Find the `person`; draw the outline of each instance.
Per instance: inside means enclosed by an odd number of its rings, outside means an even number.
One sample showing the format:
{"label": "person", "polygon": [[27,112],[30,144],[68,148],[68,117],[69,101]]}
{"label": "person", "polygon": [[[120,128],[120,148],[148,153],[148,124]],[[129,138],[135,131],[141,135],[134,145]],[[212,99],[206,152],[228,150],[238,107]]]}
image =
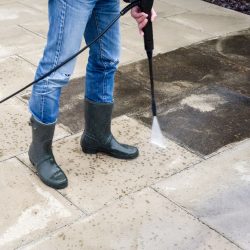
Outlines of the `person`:
{"label": "person", "polygon": [[[114,77],[119,62],[120,48],[120,33],[119,22],[117,22],[103,37],[90,47],[86,73],[86,80],[84,104],[85,122],[85,128],[80,142],[83,152],[90,154],[94,154],[98,152],[102,152],[114,157],[122,159],[133,159],[137,157],[139,153],[138,149],[135,147],[119,143],[113,136],[111,132],[111,120],[113,105],[113,99]],[[35,77],[37,79],[50,70],[75,53],[80,49],[81,43],[84,35],[86,43],[91,42],[111,21],[120,11],[120,5],[119,0],[49,0],[48,4],[49,26],[47,41],[42,58],[39,63]],[[35,167],[41,180],[47,185],[53,188],[58,189],[67,187],[68,183],[67,177],[61,168],[57,164],[52,151],[52,141],[59,111],[61,89],[68,83],[74,68],[76,59],[71,61],[43,80],[33,86],[31,96],[29,100],[29,109],[31,113],[30,124],[32,128],[32,141],[28,152],[30,161]],[[143,29],[148,22],[147,15],[140,11],[139,7],[134,7],[131,11],[131,15],[137,21],[140,33],[143,35]],[[152,22],[155,18],[157,13],[152,8]]]}

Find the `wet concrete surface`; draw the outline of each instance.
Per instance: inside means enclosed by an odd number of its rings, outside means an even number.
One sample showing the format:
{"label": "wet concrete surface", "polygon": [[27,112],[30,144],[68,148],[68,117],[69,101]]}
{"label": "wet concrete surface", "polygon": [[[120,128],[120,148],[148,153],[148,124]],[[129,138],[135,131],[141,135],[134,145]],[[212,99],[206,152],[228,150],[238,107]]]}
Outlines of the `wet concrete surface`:
{"label": "wet concrete surface", "polygon": [[[250,33],[249,30],[225,38],[221,38],[184,48],[154,57],[156,94],[158,105],[159,122],[163,131],[168,137],[197,152],[203,155],[207,155],[230,143],[236,142],[249,137],[250,133],[250,60],[249,46],[250,42]],[[146,83],[148,78],[147,61],[145,60],[119,69],[131,78]],[[138,113],[132,117],[139,119],[150,127],[152,119],[150,109],[142,113]],[[145,89],[148,89],[149,85],[145,85]]]}
{"label": "wet concrete surface", "polygon": [[222,37],[218,39],[214,39],[205,43],[198,45],[200,46],[194,46],[196,47],[204,53],[208,53],[211,55],[221,57],[230,61],[238,65],[241,65],[250,68],[250,30],[244,30],[246,31],[238,32],[237,34],[225,37]]}
{"label": "wet concrete surface", "polygon": [[[166,136],[203,155],[207,155],[228,144],[250,137],[250,106],[249,102],[250,92],[250,30],[246,30],[227,37],[223,37],[158,55],[154,57],[155,88],[160,124]],[[114,118],[125,114],[136,119],[151,127],[150,94],[150,89],[147,60],[142,60],[119,68],[116,76],[115,99]],[[84,78],[75,79],[63,90],[61,102],[61,110],[59,122],[68,127],[74,133],[81,131],[84,126],[83,114]],[[192,106],[188,105],[191,100]]]}
{"label": "wet concrete surface", "polygon": [[59,117],[58,122],[61,123],[69,128],[72,133],[76,133],[82,130],[83,130],[84,124],[84,114],[83,110],[84,104],[83,98],[84,100],[84,90],[85,78],[77,78],[79,79],[75,79],[71,80],[70,84],[65,87],[62,92],[60,107],[60,113]]}
{"label": "wet concrete surface", "polygon": [[[221,85],[232,89],[240,93],[250,95],[249,80],[250,82],[250,69],[228,60],[218,54],[212,54],[209,49],[210,40],[208,43],[207,50],[205,44],[195,46],[187,48],[183,48],[164,54],[159,55],[154,58],[156,94],[160,100],[162,98],[165,100],[174,94],[174,90],[170,91],[168,89],[174,87],[180,90],[177,93],[179,97],[180,92],[185,95],[186,91],[192,89],[210,84]],[[132,79],[137,79],[138,81],[146,83],[149,78],[148,73],[147,60],[135,63],[135,64],[120,68],[120,71],[127,74]],[[149,84],[144,86],[149,88]],[[199,48],[203,46],[201,51]]]}
{"label": "wet concrete surface", "polygon": [[[136,80],[131,81],[125,74],[118,71],[116,75],[116,84],[114,92],[114,101],[115,103],[113,113],[113,118],[117,117],[124,114],[131,115],[135,113],[142,112],[149,108],[150,100],[150,92],[148,91]],[[73,79],[68,86],[63,89],[60,107],[60,111],[59,122],[68,127],[69,127],[72,133],[76,133],[81,131],[84,127],[84,100],[83,102],[84,92],[85,78]]]}
{"label": "wet concrete surface", "polygon": [[[194,151],[203,155],[207,155],[212,153],[224,146],[231,143],[242,140],[250,136],[250,98],[229,90],[223,87],[209,85],[193,91],[187,96],[177,103],[175,103],[170,106],[163,103],[159,107],[158,119],[162,129],[167,136]],[[151,124],[151,119],[150,114],[145,113],[136,116],[136,118],[149,125]]]}

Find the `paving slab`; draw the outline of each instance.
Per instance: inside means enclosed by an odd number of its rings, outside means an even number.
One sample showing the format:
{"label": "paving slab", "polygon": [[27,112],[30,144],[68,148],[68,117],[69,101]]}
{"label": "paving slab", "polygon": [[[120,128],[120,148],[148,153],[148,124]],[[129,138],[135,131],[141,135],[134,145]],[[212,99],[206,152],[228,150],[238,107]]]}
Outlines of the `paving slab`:
{"label": "paving slab", "polygon": [[223,9],[219,7],[206,2],[199,0],[188,0],[190,1],[182,0],[174,0],[176,1],[168,0],[160,0],[158,1],[163,2],[172,5],[192,11],[203,8],[206,9],[210,8]]}
{"label": "paving slab", "polygon": [[229,33],[245,29],[250,27],[250,16],[231,10],[216,6],[210,5],[209,9],[203,7],[199,9],[192,10],[192,11],[176,15],[168,18],[168,20],[171,20],[183,25],[202,31],[206,33],[218,36]]}
{"label": "paving slab", "polygon": [[[139,82],[130,79],[120,72],[118,71],[116,75],[116,84],[114,94],[114,107],[113,118],[126,114],[132,114],[142,112],[145,108],[149,109],[150,103],[150,95],[149,91],[145,90]],[[61,101],[60,114],[58,122],[62,124],[68,128],[73,133],[77,133],[82,131],[84,126],[84,93],[85,77],[71,80],[69,85],[63,89],[62,94]],[[26,100],[29,96],[25,96]]]}
{"label": "paving slab", "polygon": [[[0,144],[0,161],[7,159],[14,156],[28,151],[28,148],[31,141],[31,129],[28,124],[30,116],[27,106],[21,101],[15,98],[10,100],[5,103],[0,105],[0,111],[1,115],[0,120],[0,132],[1,130],[0,139],[1,143]],[[66,130],[59,126],[56,130],[55,139],[62,138],[70,134]]]}
{"label": "paving slab", "polygon": [[[166,149],[161,149],[149,143],[150,141],[150,130],[133,120],[123,116],[114,120],[113,125],[113,131],[116,138],[122,142],[137,145],[140,150],[140,156],[136,159],[132,161],[115,159],[111,157],[101,154],[93,155],[87,155],[82,152],[80,146],[80,134],[75,135],[56,142],[54,146],[55,155],[58,162],[66,172],[69,179],[69,187],[60,192],[78,206],[88,212],[93,212],[99,209],[113,201],[130,193],[141,189],[146,186],[150,185],[160,179],[170,175],[200,161],[200,158],[194,155],[169,140]],[[26,154],[19,156],[19,158],[32,168],[27,158]]]}
{"label": "paving slab", "polygon": [[[78,56],[73,74],[72,73],[71,79],[73,79],[81,77],[86,75],[86,67],[88,59],[88,52],[87,52]],[[39,50],[29,52],[19,53],[18,52],[18,56],[22,58],[27,61],[36,66],[38,66],[40,60],[41,60],[43,53],[44,48],[42,47],[38,49]]]}
{"label": "paving slab", "polygon": [[[202,43],[198,45],[191,46],[192,49],[201,51],[207,59],[211,56],[218,59],[217,61],[221,62],[225,66],[230,70],[227,72],[224,66],[220,74],[223,75],[225,76],[217,79],[212,75],[207,75],[206,78],[210,78],[216,80],[216,84],[224,86],[241,94],[245,95],[249,97],[250,95],[250,87],[249,83],[250,77],[250,53],[248,45],[250,41],[250,29],[239,32],[232,35],[223,37]],[[232,66],[229,66],[233,63],[238,67],[231,70]],[[218,65],[218,62],[214,62]]]}
{"label": "paving slab", "polygon": [[0,3],[0,5],[3,5],[8,4],[14,2],[16,2],[16,0],[2,0]]}
{"label": "paving slab", "polygon": [[19,24],[21,22],[25,22],[46,17],[47,16],[43,13],[41,13],[41,12],[31,8],[29,6],[25,6],[17,2],[10,2],[10,3],[2,5],[1,4],[0,13],[0,21],[1,25]]}
{"label": "paving slab", "polygon": [[116,117],[123,115],[132,115],[132,114],[144,112],[145,110],[149,108],[151,102],[151,98],[150,93],[145,87],[145,83],[134,79],[132,79],[126,74],[125,74],[118,70],[117,74],[116,75],[116,82],[114,94],[114,109],[113,116]]}
{"label": "paving slab", "polygon": [[[76,65],[73,73],[71,77],[72,80],[78,78],[82,77],[86,75],[86,68],[88,60],[88,49],[87,51],[77,57]],[[23,52],[18,53],[18,56],[36,66],[38,66],[39,62],[42,57],[44,48],[42,47],[41,47],[33,51],[27,52]],[[121,52],[120,65],[126,65],[133,62],[143,58],[146,56],[139,55],[137,54],[133,51],[124,47],[123,46]],[[82,48],[84,45],[83,43]]]}
{"label": "paving slab", "polygon": [[83,131],[84,121],[84,91],[85,77],[80,77],[82,78],[72,79],[70,82],[68,86],[67,86],[63,89],[60,104],[60,112],[58,121],[61,125],[62,124],[68,128],[73,134]]}
{"label": "paving slab", "polygon": [[[13,56],[9,57],[0,59],[0,89],[1,87],[0,96],[1,99],[15,92],[34,80],[34,76],[36,68],[31,64],[28,62],[17,56]],[[30,88],[29,91],[30,93]]]}
{"label": "paving slab", "polygon": [[19,162],[18,160],[14,158],[0,163],[0,173],[1,177],[0,186],[0,208],[1,212],[0,217],[1,222],[0,229],[0,249],[5,250],[11,250],[39,238],[74,221],[84,215],[84,214],[75,208],[74,206],[55,191],[41,184],[30,170]]}
{"label": "paving slab", "polygon": [[219,232],[229,238],[244,249],[250,249],[250,223],[249,219],[250,195],[250,142],[249,139],[239,144],[235,148],[228,150],[193,167],[167,179],[155,185],[155,188],[169,198],[185,208],[190,212]]}
{"label": "paving slab", "polygon": [[238,65],[241,65],[249,68],[250,66],[250,45],[249,47],[250,39],[250,29],[248,29],[243,31],[227,36],[220,37],[199,45],[200,46],[193,46],[200,50],[204,53],[208,53],[213,56],[222,57],[229,60],[234,63]]}
{"label": "paving slab", "polygon": [[[166,52],[195,43],[212,37],[211,35],[192,28],[193,27],[187,27],[174,21],[164,18],[160,18],[155,21],[154,26],[155,54],[162,53]],[[143,37],[139,37],[138,29],[135,24],[135,27],[127,26],[122,27],[122,46],[130,49],[137,52],[138,54],[146,56],[144,48]]]}
{"label": "paving slab", "polygon": [[126,65],[142,59],[145,58],[145,54],[138,54],[137,51],[135,51],[130,48],[128,48],[122,45],[121,47],[120,64],[119,62],[120,67],[122,65]]}
{"label": "paving slab", "polygon": [[[48,26],[48,22],[47,17],[36,21],[28,22],[23,22],[19,24],[19,26],[46,39],[47,38]],[[18,53],[19,56],[26,60],[34,65],[38,66],[39,62],[41,59],[43,54],[44,48],[44,46],[40,46],[38,49],[31,51],[27,51]],[[86,75],[86,66],[88,58],[88,49],[86,52],[78,56],[77,59],[76,65],[74,71],[72,75],[72,78],[76,78],[81,77]],[[83,42],[81,47],[85,46],[85,43]]]}
{"label": "paving slab", "polygon": [[33,65],[37,68],[38,65],[43,55],[44,47],[42,46],[36,49],[31,51],[19,52],[17,55],[17,56]]}
{"label": "paving slab", "polygon": [[[155,1],[154,4],[154,9],[156,10],[157,14],[157,19],[156,23],[160,22],[159,19],[159,18],[163,18],[171,16],[189,11],[187,9],[170,4],[164,1]],[[135,19],[131,18],[130,12],[121,18],[121,23],[127,25],[134,26],[135,28],[136,24]],[[121,2],[121,8],[123,8],[128,5],[127,4],[123,2]],[[163,21],[162,19],[161,21]]]}
{"label": "paving slab", "polygon": [[13,25],[0,25],[0,58],[5,57],[19,53],[23,52],[32,51],[36,50],[42,47],[45,43],[45,39],[34,34],[29,31],[26,30],[19,26]]}
{"label": "paving slab", "polygon": [[43,18],[26,22],[25,21],[19,22],[18,26],[22,27],[27,30],[40,36],[44,38],[45,40],[47,37],[48,29],[49,25],[48,18],[49,17],[45,16]]}
{"label": "paving slab", "polygon": [[[186,146],[192,150],[201,154],[202,155],[208,155],[216,151],[225,145],[243,140],[250,137],[250,98],[236,93],[223,88],[218,87],[211,85],[213,86],[207,86],[194,91],[180,101],[169,107],[168,105],[163,104],[159,105],[158,117],[161,128],[166,134],[170,138]],[[134,116],[150,126],[151,122],[150,117],[151,113],[145,113]]]}
{"label": "paving slab", "polygon": [[190,249],[194,250],[203,249],[239,249],[227,240],[192,217],[175,205],[155,192],[148,188],[143,190],[117,202],[93,215],[59,231],[47,238],[23,248],[23,250],[40,249],[58,249],[62,250],[71,249],[80,249],[87,250],[91,249],[116,250],[126,249],[127,250],[150,250],[155,249],[159,250],[174,249]]}
{"label": "paving slab", "polygon": [[23,0],[21,1],[17,1],[20,3],[24,5],[34,9],[37,10],[38,10],[44,13],[48,13],[48,1],[38,1],[34,2],[33,0]]}
{"label": "paving slab", "polygon": [[[218,57],[210,54],[209,51],[205,52],[199,50],[200,47],[203,48],[211,42],[206,42],[186,48],[182,48],[166,53],[158,55],[154,57],[154,76],[157,93],[157,97],[167,99],[170,91],[167,89],[178,82],[184,82],[192,89],[203,86],[207,84],[216,84],[224,86],[240,92],[243,82],[245,91],[250,92],[248,81],[250,77],[250,72],[248,68],[243,67],[225,59],[224,57]],[[145,83],[149,86],[148,64],[147,60],[142,60],[120,68],[118,70],[131,78],[143,83]],[[184,84],[183,89],[186,89]],[[234,81],[231,79],[233,77]],[[238,78],[238,80],[234,79]]]}
{"label": "paving slab", "polygon": [[179,7],[170,2],[170,4],[165,1],[155,1],[154,4],[154,8],[157,13],[157,18],[165,18],[171,16],[172,16],[186,12],[188,12],[188,10],[187,9],[180,6]]}

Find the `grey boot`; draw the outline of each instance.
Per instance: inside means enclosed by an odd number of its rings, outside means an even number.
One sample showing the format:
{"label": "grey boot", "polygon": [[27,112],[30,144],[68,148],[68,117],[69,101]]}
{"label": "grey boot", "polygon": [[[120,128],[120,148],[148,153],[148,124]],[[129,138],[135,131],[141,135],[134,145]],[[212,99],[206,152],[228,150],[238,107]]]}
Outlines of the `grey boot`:
{"label": "grey boot", "polygon": [[90,154],[94,154],[98,152],[102,152],[119,159],[132,159],[136,158],[139,154],[138,148],[131,146],[127,145],[118,143],[111,133],[111,120],[113,107],[113,103],[98,103],[85,99],[85,129],[81,139],[81,145],[83,152]]}
{"label": "grey boot", "polygon": [[67,177],[61,169],[57,164],[54,157],[52,150],[52,142],[55,128],[55,124],[50,125],[46,125],[39,122],[32,117],[31,116],[30,123],[32,130],[32,142],[29,149],[29,158],[31,162],[35,167],[37,169],[38,175],[43,182],[47,185],[53,188],[57,189],[61,189],[67,187],[68,183]]}

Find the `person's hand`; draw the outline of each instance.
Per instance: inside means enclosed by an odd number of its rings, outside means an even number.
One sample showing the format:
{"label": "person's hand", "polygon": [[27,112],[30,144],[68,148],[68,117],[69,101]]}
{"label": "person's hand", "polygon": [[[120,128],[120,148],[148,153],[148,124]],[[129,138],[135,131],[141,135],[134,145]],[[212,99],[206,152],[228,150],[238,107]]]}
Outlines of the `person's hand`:
{"label": "person's hand", "polygon": [[[138,25],[140,35],[144,35],[143,29],[146,25],[148,21],[147,17],[149,16],[146,13],[142,12],[138,6],[134,6],[131,11],[131,15],[136,21]],[[151,21],[153,22],[157,16],[156,12],[155,12],[154,8],[152,8],[151,15]]]}

